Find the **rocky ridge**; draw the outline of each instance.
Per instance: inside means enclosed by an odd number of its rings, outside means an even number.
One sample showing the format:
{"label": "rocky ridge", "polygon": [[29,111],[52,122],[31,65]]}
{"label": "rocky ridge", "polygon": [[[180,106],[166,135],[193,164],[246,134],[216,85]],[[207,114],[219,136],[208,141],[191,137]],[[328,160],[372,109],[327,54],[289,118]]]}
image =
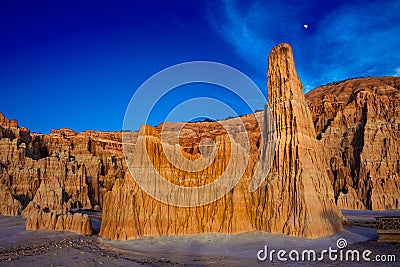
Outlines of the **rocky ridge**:
{"label": "rocky ridge", "polygon": [[399,209],[400,189],[400,161],[398,157],[400,150],[400,78],[396,77],[380,77],[376,78],[365,78],[351,79],[340,83],[323,86],[315,89],[306,94],[306,98],[309,104],[318,138],[323,145],[322,153],[327,163],[329,176],[335,192],[335,196],[338,206],[345,209],[371,209],[375,210],[392,209]]}
{"label": "rocky ridge", "polygon": [[[267,185],[250,194],[248,188],[259,153],[260,135],[256,117],[262,117],[262,113],[240,117],[249,135],[250,143],[249,163],[239,184],[217,203],[200,208],[183,208],[169,207],[152,199],[139,188],[128,172],[123,159],[121,132],[86,131],[81,133],[68,129],[53,130],[50,134],[37,134],[18,126],[17,120],[9,120],[0,113],[0,215],[9,215],[32,213],[26,217],[39,218],[30,220],[28,228],[56,228],[59,216],[76,216],[69,212],[69,208],[104,209],[101,235],[115,239],[125,239],[145,235],[168,233],[198,233],[214,231],[232,233],[252,229],[303,236],[310,234],[306,226],[314,222],[323,213],[322,225],[315,231],[321,234],[337,230],[341,215],[330,205],[331,193],[339,208],[352,209],[399,209],[399,145],[399,102],[400,78],[394,77],[363,78],[353,79],[320,87],[302,96],[301,85],[289,67],[289,75],[282,81],[269,79],[269,87],[274,86],[278,89],[271,98],[280,99],[269,103],[279,112],[275,113],[276,125],[281,125],[277,155],[281,164],[275,165]],[[231,143],[219,121],[191,123],[165,123],[154,128],[150,127],[141,142],[154,151],[153,162],[160,163],[158,169],[172,183],[191,186],[212,181],[224,170],[229,159],[228,155],[235,143]],[[200,141],[207,137],[217,143],[217,162],[203,173],[191,174],[174,171],[160,151],[160,136],[172,146],[179,144],[185,158],[195,160],[201,157]],[[62,192],[61,205],[59,201],[59,189],[43,190],[39,188],[50,181],[57,181]],[[88,232],[78,227],[87,219],[77,218],[80,223],[68,223],[63,229],[72,229],[77,232]],[[307,189],[302,197],[290,181],[305,183]],[[317,216],[307,210],[309,199],[316,202],[319,212]],[[277,190],[284,200],[282,205],[267,195]],[[327,173],[333,192],[321,190],[328,187],[323,173]],[[228,119],[228,124],[239,132],[244,130]],[[171,134],[177,129],[182,129],[178,140]],[[240,134],[234,138],[237,145],[244,140]],[[310,126],[307,112],[310,112],[315,128]],[[176,179],[182,174],[189,175],[189,179]],[[281,68],[284,62],[278,59],[277,69]],[[41,204],[43,199],[48,199],[48,206]],[[139,133],[132,133],[132,139],[136,140]],[[287,157],[284,151],[290,151],[292,157]],[[121,217],[116,211],[122,207]],[[62,221],[74,221],[64,217]],[[323,178],[315,180],[315,175]],[[316,148],[320,156],[314,153]]]}
{"label": "rocky ridge", "polygon": [[111,189],[116,179],[124,175],[124,166],[122,162],[121,133],[88,131],[81,133],[68,129],[53,130],[49,135],[31,133],[25,128],[19,128],[17,120],[8,120],[0,113],[1,130],[0,141],[0,197],[2,201],[0,205],[0,215],[18,215],[23,211],[23,215],[27,218],[26,229],[31,230],[46,228],[53,230],[65,230],[85,234],[92,234],[91,220],[85,215],[70,212],[71,208],[91,209],[100,210],[103,204],[104,193]]}
{"label": "rocky ridge", "polygon": [[[113,239],[127,239],[150,235],[175,234],[192,234],[210,232],[235,233],[256,230],[287,234],[302,237],[313,238],[334,233],[342,228],[343,217],[334,202],[334,196],[327,174],[319,169],[319,164],[324,164],[317,152],[319,147],[315,138],[315,130],[302,91],[302,87],[295,70],[293,56],[289,45],[285,44],[273,49],[270,55],[268,77],[269,97],[278,134],[276,157],[268,182],[253,192],[249,192],[249,185],[260,155],[260,130],[255,116],[262,116],[262,113],[240,118],[246,129],[240,129],[239,122],[232,120],[225,123],[226,127],[238,127],[239,131],[233,131],[233,139],[229,138],[227,133],[223,131],[220,122],[200,124],[203,128],[208,129],[207,134],[196,134],[195,124],[187,124],[186,128],[176,124],[168,124],[156,129],[149,126],[142,127],[140,136],[136,141],[136,146],[147,147],[147,154],[133,152],[132,158],[140,160],[133,168],[140,169],[136,174],[150,180],[158,173],[164,178],[175,184],[193,187],[210,183],[226,171],[229,160],[232,155],[243,155],[248,153],[249,161],[247,166],[239,160],[235,161],[234,174],[243,167],[245,171],[237,185],[221,198],[212,203],[197,207],[181,207],[173,206],[157,201],[142,191],[135,181],[129,175],[123,180],[117,181],[112,191],[106,194],[100,235]],[[217,147],[215,161],[204,170],[195,172],[186,172],[173,167],[165,156],[169,148],[161,143],[161,136],[173,145],[173,127],[181,133],[180,140],[184,148],[182,153],[187,153],[186,158],[194,160],[200,157],[198,148],[202,138],[212,138]],[[250,151],[235,152],[243,143],[245,133],[249,131]],[[151,157],[151,166],[145,166],[147,156]],[[215,191],[209,191],[209,195],[216,195]],[[192,196],[183,194],[182,197],[189,198]],[[157,172],[151,172],[153,165]],[[167,130],[159,131],[166,126]]]}
{"label": "rocky ridge", "polygon": [[0,140],[0,181],[21,204],[24,209],[34,197],[42,181],[53,178],[57,180],[65,192],[67,198],[71,200],[72,206],[76,208],[91,209],[102,204],[104,193],[111,189],[115,180],[124,176],[125,168],[123,161],[121,138],[121,132],[103,132],[87,131],[79,133],[69,129],[54,130],[49,134],[40,134],[30,133],[26,128],[19,128],[16,121],[6,119],[0,112],[0,121],[5,124],[0,126],[3,134]]}

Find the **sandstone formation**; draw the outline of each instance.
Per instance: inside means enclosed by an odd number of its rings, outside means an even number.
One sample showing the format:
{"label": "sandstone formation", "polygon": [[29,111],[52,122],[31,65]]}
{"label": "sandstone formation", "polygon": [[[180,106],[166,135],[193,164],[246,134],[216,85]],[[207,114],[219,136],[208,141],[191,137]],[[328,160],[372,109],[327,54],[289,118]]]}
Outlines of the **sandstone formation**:
{"label": "sandstone formation", "polygon": [[53,178],[43,180],[33,199],[23,211],[23,215],[26,219],[26,229],[29,230],[45,229],[62,231],[64,230],[74,232],[80,234],[85,234],[90,235],[92,232],[91,219],[85,214],[83,215],[79,213],[71,214],[70,209],[73,203],[70,198],[67,202],[65,192],[61,187],[57,179]]}
{"label": "sandstone formation", "polygon": [[67,201],[66,196],[64,191],[61,187],[57,179],[51,178],[42,181],[40,186],[37,191],[33,199],[23,211],[23,215],[28,214],[30,210],[35,209],[41,209],[51,211],[57,211],[61,213],[64,213],[69,211],[72,205],[72,201]]}
{"label": "sandstone formation", "polygon": [[13,198],[8,188],[5,184],[0,183],[0,215],[13,216],[20,214],[22,207],[21,203],[17,200]]}
{"label": "sandstone formation", "polygon": [[7,118],[0,112],[0,138],[18,139],[28,144],[31,140],[30,131],[27,129],[22,127],[22,128],[18,127],[18,122],[15,120],[11,120]]}
{"label": "sandstone formation", "polygon": [[[233,165],[233,171],[241,169],[245,172],[243,178],[234,189],[229,191],[225,196],[212,203],[196,207],[179,207],[162,203],[154,199],[140,188],[128,172],[124,180],[117,180],[112,191],[106,194],[103,209],[103,218],[100,232],[101,236],[113,239],[128,239],[143,236],[167,234],[192,234],[208,232],[235,233],[256,229],[249,213],[252,206],[252,200],[248,191],[252,168],[257,160],[256,153],[250,157],[248,166],[237,162]],[[208,184],[220,176],[226,169],[232,153],[240,149],[238,144],[242,139],[243,128],[231,141],[218,123],[203,123],[204,130],[191,123],[186,124],[182,131],[184,133],[180,139],[183,148],[182,152],[185,157],[192,160],[199,159],[199,142],[191,144],[191,140],[200,141],[204,135],[214,140],[216,147],[216,159],[206,168],[200,171],[191,172],[178,169],[171,165],[163,152],[161,136],[156,129],[149,126],[141,127],[145,136],[138,138],[138,143],[147,147],[148,153],[152,158],[152,162],[158,172],[172,183],[189,187]],[[172,149],[175,145],[173,141],[175,133],[171,127],[181,129],[180,125],[166,124],[167,129],[163,133],[166,140],[170,139],[171,143],[166,145],[165,150]],[[250,121],[251,128],[256,125],[256,120],[254,115],[241,118],[245,126]],[[231,127],[240,129],[240,126],[228,120],[226,123]],[[142,174],[148,176],[149,167],[141,169]],[[256,139],[252,139],[252,150],[256,150]],[[206,192],[212,195],[216,191]],[[141,160],[148,156],[143,154]],[[260,138],[258,133],[254,138]],[[141,157],[135,153],[134,157]],[[170,131],[173,135],[169,136]]]}
{"label": "sandstone formation", "polygon": [[121,132],[103,132],[87,131],[79,133],[69,129],[54,130],[49,134],[40,134],[30,133],[27,129],[18,127],[17,121],[6,119],[0,112],[0,181],[7,187],[13,198],[21,202],[23,209],[32,200],[42,181],[55,178],[57,180],[74,207],[79,208],[90,209],[97,205],[101,208],[104,194],[111,189],[115,180],[124,176],[125,168],[123,162],[121,139]]}
{"label": "sandstone formation", "polygon": [[[87,234],[91,232],[90,220],[87,216],[69,212],[73,208],[104,210],[100,235],[114,239],[128,239],[145,235],[184,234],[211,232],[234,233],[257,230],[307,237],[315,237],[332,233],[341,228],[342,217],[333,202],[341,209],[399,209],[400,192],[400,115],[400,77],[357,78],[316,88],[303,96],[301,84],[295,70],[291,48],[283,43],[273,49],[269,59],[268,82],[270,107],[278,130],[275,161],[270,174],[260,188],[253,192],[248,191],[259,160],[263,142],[258,123],[265,118],[262,112],[216,122],[174,123],[166,122],[156,127],[144,126],[141,135],[137,132],[128,133],[132,141],[147,149],[156,172],[173,184],[189,187],[212,184],[227,168],[232,157],[241,159],[232,166],[231,175],[244,171],[237,185],[224,196],[216,201],[200,207],[176,207],[156,201],[139,187],[128,171],[122,149],[122,132],[85,131],[77,132],[66,128],[54,130],[49,134],[37,134],[18,126],[17,120],[9,120],[0,113],[0,215],[19,215],[22,211],[27,220],[27,229],[42,229],[67,230]],[[187,171],[171,166],[169,153],[180,151],[183,157],[171,157],[175,161],[186,166],[185,160],[207,163],[207,157],[216,159],[202,171]],[[153,177],[145,162],[147,154],[135,154],[136,165],[140,178]],[[208,194],[217,194],[220,189],[214,188]],[[231,132],[231,138],[224,126]]]}
{"label": "sandstone formation", "polygon": [[315,132],[311,115],[305,100],[301,83],[297,75],[294,63],[292,49],[289,44],[280,44],[271,51],[268,61],[268,93],[269,105],[273,113],[278,136],[274,166],[271,172],[271,182],[265,186],[265,191],[260,192],[265,200],[263,215],[269,223],[264,226],[266,231],[275,232],[281,232],[292,235],[308,237],[315,237],[334,233],[342,228],[342,215],[335,205],[333,191],[327,173],[322,167],[324,163],[319,152],[321,148],[315,137]]}
{"label": "sandstone formation", "polygon": [[68,129],[53,130],[50,134],[33,134],[25,128],[20,128],[16,120],[9,120],[0,113],[0,215],[18,215],[24,209],[23,214],[27,219],[27,229],[38,229],[43,228],[56,229],[52,226],[57,218],[57,230],[67,230],[87,234],[91,233],[91,224],[88,217],[69,213],[70,208],[90,209],[94,207],[99,211],[102,207],[104,193],[111,189],[116,179],[124,177],[124,171],[120,132],[102,132],[88,131],[81,133]]}
{"label": "sandstone formation", "polygon": [[[179,207],[162,203],[147,195],[128,174],[126,178],[116,182],[112,191],[106,194],[100,235],[113,239],[127,239],[147,235],[176,234],[189,234],[209,232],[235,233],[254,230],[258,230],[304,237],[313,238],[334,233],[342,228],[342,217],[334,202],[334,195],[326,172],[320,169],[323,162],[318,153],[319,147],[315,138],[315,131],[294,66],[293,56],[289,45],[280,45],[271,52],[269,64],[269,95],[273,111],[275,122],[278,127],[278,139],[275,164],[268,182],[252,193],[249,192],[249,184],[259,158],[260,130],[255,130],[258,121],[253,117],[263,114],[241,117],[245,129],[240,128],[240,123],[234,120],[225,122],[226,127],[237,128],[231,140],[218,123],[202,123],[202,128],[208,129],[206,134],[199,133],[199,128],[193,128],[194,124],[189,124],[185,127],[169,124],[162,126],[167,130],[155,129],[149,126],[142,127],[142,133],[136,141],[136,146],[143,146],[147,148],[147,155],[133,152],[132,158],[139,160],[138,164],[134,166],[136,175],[145,177],[150,182],[157,173],[172,183],[189,187],[204,185],[211,182],[225,172],[232,151],[244,145],[243,134],[248,130],[250,137],[250,151],[233,152],[237,159],[249,152],[250,158],[242,178],[233,190],[216,201],[199,207]],[[168,154],[169,147],[180,143],[185,158],[196,160],[199,156],[199,144],[202,138],[211,138],[216,144],[216,159],[205,170],[194,172],[185,172],[172,166],[164,154]],[[180,129],[180,142],[173,141],[174,131],[167,127]],[[237,161],[234,170],[239,170],[245,163]],[[168,145],[162,145],[160,131],[163,139],[169,141]],[[145,162],[148,155],[152,164],[147,166]],[[153,165],[157,172],[149,171]],[[191,198],[188,192],[184,198]],[[213,195],[217,193],[212,191],[208,193]],[[253,128],[247,129],[251,124]]]}
{"label": "sandstone formation", "polygon": [[26,219],[26,229],[28,230],[49,229],[47,230],[67,231],[74,232],[80,234],[91,235],[93,231],[92,228],[91,221],[87,214],[75,213],[74,214],[68,213],[64,214],[57,211],[48,211],[38,208],[34,208],[25,213]]}
{"label": "sandstone formation", "polygon": [[323,145],[322,153],[327,162],[328,170],[338,206],[345,209],[400,209],[400,187],[400,116],[400,77],[380,77],[378,78],[362,78],[352,79],[339,83],[334,83],[314,89],[306,95],[311,111],[318,138]]}

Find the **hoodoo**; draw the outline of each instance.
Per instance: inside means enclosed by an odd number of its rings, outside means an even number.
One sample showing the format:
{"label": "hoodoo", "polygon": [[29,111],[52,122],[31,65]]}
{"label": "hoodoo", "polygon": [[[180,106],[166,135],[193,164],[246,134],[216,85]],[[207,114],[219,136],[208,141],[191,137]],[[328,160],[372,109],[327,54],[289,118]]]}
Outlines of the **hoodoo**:
{"label": "hoodoo", "polygon": [[[191,234],[209,232],[234,233],[257,230],[311,238],[332,234],[341,229],[343,217],[334,202],[334,194],[318,151],[318,145],[312,120],[302,90],[302,85],[296,73],[291,46],[282,43],[273,49],[269,58],[268,82],[270,107],[272,107],[278,138],[274,165],[266,183],[253,192],[249,192],[249,184],[258,159],[251,153],[246,171],[236,187],[223,197],[212,203],[198,207],[187,208],[172,206],[157,201],[145,193],[128,174],[124,180],[118,180],[112,191],[106,194],[100,235],[114,239],[126,239],[146,235],[175,234]],[[171,167],[163,153],[160,135],[152,127],[143,128],[143,135],[138,142],[143,142],[147,148],[147,152],[152,159],[153,166],[168,180],[178,184],[181,178],[189,177],[191,182],[190,186],[200,185],[213,180],[224,172],[232,149],[236,146],[223,131],[215,131],[221,126],[217,123],[187,124],[193,132],[200,132],[208,127],[207,138],[213,139],[217,146],[215,162],[203,171],[188,174]],[[255,145],[260,136],[254,129],[247,129],[256,123],[255,116],[263,116],[259,114],[242,118],[247,128],[240,129],[234,120],[226,122],[229,127],[238,127],[233,140],[239,140],[244,131],[255,133],[250,135],[251,151],[257,149]],[[168,139],[168,134],[175,131],[164,132],[163,138]],[[181,125],[175,124],[167,127],[183,128]],[[142,175],[152,177],[142,168]],[[238,162],[235,168],[242,168]],[[191,139],[183,137],[186,141]],[[142,166],[139,162],[137,166]]]}
{"label": "hoodoo", "polygon": [[342,216],[340,211],[334,203],[334,194],[320,152],[320,145],[316,139],[315,131],[311,115],[303,93],[302,85],[296,71],[292,49],[289,44],[280,44],[273,48],[268,58],[268,93],[269,105],[273,113],[277,135],[276,151],[274,164],[271,174],[270,181],[265,188],[265,209],[263,217],[268,218],[263,230],[274,232],[282,232],[286,234],[311,238],[334,233],[342,228]]}

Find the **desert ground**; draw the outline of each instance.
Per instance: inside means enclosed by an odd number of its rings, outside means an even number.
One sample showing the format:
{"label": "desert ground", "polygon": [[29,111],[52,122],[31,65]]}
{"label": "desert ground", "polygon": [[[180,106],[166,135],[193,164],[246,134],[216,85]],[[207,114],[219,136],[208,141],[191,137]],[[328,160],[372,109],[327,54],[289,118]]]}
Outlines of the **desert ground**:
{"label": "desert ground", "polygon": [[[238,266],[297,265],[309,266],[311,262],[278,262],[276,257],[272,263],[268,261],[259,261],[256,253],[266,245],[272,249],[298,250],[311,249],[320,251],[329,247],[336,248],[336,241],[340,238],[345,238],[348,244],[347,249],[369,250],[373,252],[372,256],[379,254],[391,254],[396,256],[397,262],[400,258],[400,243],[378,243],[374,217],[385,215],[400,215],[400,210],[386,211],[358,211],[342,210],[348,222],[344,230],[334,235],[311,240],[286,236],[279,234],[271,234],[260,232],[253,232],[229,235],[214,233],[195,235],[180,235],[149,237],[125,241],[112,241],[95,235],[91,236],[79,235],[64,231],[50,231],[46,230],[26,231],[24,218],[17,216],[0,216],[0,266],[7,266],[138,266]],[[368,262],[346,262],[342,261],[334,262],[326,260],[314,264],[329,266],[354,265],[366,266]],[[99,231],[101,216],[101,212],[87,212],[91,218],[95,232]],[[372,262],[368,265],[379,266],[392,266],[399,262],[382,263]]]}

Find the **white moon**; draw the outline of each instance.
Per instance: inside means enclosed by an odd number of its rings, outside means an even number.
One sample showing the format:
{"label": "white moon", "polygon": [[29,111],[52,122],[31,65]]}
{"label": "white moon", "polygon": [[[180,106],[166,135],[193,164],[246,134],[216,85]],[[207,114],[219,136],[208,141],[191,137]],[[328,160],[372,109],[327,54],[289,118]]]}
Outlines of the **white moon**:
{"label": "white moon", "polygon": [[306,30],[308,28],[308,24],[304,24],[303,26]]}

